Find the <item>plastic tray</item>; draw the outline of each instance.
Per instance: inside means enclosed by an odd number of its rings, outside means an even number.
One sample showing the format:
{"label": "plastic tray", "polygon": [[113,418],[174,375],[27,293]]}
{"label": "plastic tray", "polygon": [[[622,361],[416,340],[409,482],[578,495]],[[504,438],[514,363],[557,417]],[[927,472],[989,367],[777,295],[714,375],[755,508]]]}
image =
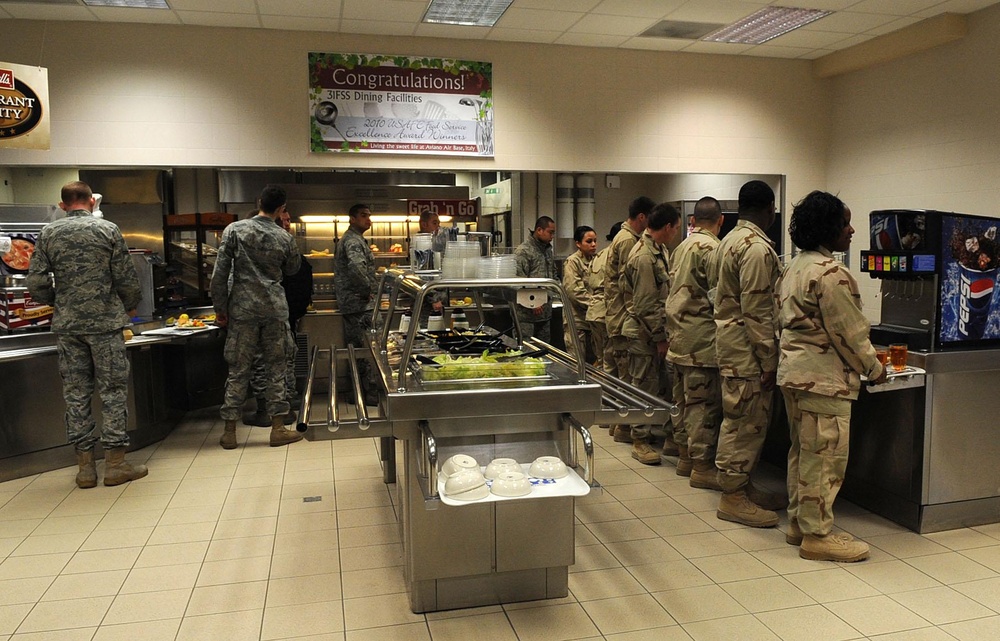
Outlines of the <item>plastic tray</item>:
{"label": "plastic tray", "polygon": [[143,331],[140,335],[175,336],[185,336],[220,329],[214,325],[204,327],[167,327]]}
{"label": "plastic tray", "polygon": [[[438,477],[438,494],[442,502],[451,506],[460,506],[493,502],[557,497],[582,496],[589,494],[591,488],[572,468],[568,468],[568,475],[560,479],[547,480],[531,478],[528,473],[531,464],[522,464],[521,467],[532,483],[532,489],[530,493],[524,496],[516,497],[508,497],[498,496],[490,493],[482,499],[471,501],[456,500],[447,496],[444,492],[445,480],[442,475]],[[491,486],[493,482],[487,478],[486,485]],[[485,471],[484,466],[481,470]]]}

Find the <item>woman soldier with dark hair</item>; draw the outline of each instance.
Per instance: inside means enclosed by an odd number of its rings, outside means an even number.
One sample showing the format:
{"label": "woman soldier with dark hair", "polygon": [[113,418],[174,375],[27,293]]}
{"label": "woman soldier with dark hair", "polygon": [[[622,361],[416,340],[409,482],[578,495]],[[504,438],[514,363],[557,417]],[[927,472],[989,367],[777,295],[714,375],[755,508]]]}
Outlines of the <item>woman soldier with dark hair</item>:
{"label": "woman soldier with dark hair", "polygon": [[857,282],[845,266],[835,259],[832,253],[848,251],[853,233],[850,210],[837,196],[815,190],[794,206],[789,231],[792,241],[800,250],[779,280],[777,289],[779,300],[780,352],[777,380],[783,394],[790,423],[791,445],[788,457],[789,527],[786,542],[800,546],[799,556],[806,559],[852,562],[868,559],[869,546],[844,533],[833,533],[833,503],[842,484],[848,461],[851,403],[859,394],[861,374],[876,384],[886,381],[886,373],[869,339],[870,322],[864,316]]}

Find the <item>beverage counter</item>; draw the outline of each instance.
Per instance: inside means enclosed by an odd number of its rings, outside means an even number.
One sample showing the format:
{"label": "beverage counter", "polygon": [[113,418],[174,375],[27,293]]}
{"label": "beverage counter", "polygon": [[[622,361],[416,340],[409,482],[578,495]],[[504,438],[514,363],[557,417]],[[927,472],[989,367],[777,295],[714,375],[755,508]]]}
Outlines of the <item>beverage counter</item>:
{"label": "beverage counter", "polygon": [[[67,443],[64,419],[65,406],[59,372],[55,336],[47,332],[0,336],[0,378],[3,382],[3,410],[0,414],[0,482],[75,464],[73,448]],[[133,450],[160,441],[171,432],[185,411],[220,404],[227,370],[222,355],[224,333],[217,328],[192,334],[156,335],[138,335],[126,343],[130,367],[128,399],[128,429]],[[137,333],[163,328],[162,319],[138,324],[132,329]],[[94,399],[95,416],[99,416],[100,400]]]}

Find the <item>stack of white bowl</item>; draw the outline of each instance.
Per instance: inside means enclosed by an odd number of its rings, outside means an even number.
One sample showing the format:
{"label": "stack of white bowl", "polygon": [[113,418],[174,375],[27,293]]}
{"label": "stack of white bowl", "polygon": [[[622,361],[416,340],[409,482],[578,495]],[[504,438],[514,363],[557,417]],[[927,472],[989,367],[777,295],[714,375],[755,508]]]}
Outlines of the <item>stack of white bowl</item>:
{"label": "stack of white bowl", "polygon": [[481,253],[481,246],[478,242],[458,241],[449,241],[446,246],[445,254],[442,260],[442,278],[447,279],[464,279],[476,277],[478,263]]}
{"label": "stack of white bowl", "polygon": [[511,254],[505,255],[480,258],[478,262],[476,276],[480,279],[498,279],[515,278],[517,270],[516,256]]}

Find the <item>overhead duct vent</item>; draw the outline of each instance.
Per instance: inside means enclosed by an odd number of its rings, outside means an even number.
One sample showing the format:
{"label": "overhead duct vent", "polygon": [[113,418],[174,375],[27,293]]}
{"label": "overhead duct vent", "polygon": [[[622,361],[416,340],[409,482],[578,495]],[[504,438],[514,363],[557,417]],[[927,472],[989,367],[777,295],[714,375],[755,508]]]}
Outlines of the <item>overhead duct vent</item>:
{"label": "overhead duct vent", "polygon": [[720,23],[706,23],[663,20],[639,35],[641,37],[663,38],[697,40],[725,26]]}

